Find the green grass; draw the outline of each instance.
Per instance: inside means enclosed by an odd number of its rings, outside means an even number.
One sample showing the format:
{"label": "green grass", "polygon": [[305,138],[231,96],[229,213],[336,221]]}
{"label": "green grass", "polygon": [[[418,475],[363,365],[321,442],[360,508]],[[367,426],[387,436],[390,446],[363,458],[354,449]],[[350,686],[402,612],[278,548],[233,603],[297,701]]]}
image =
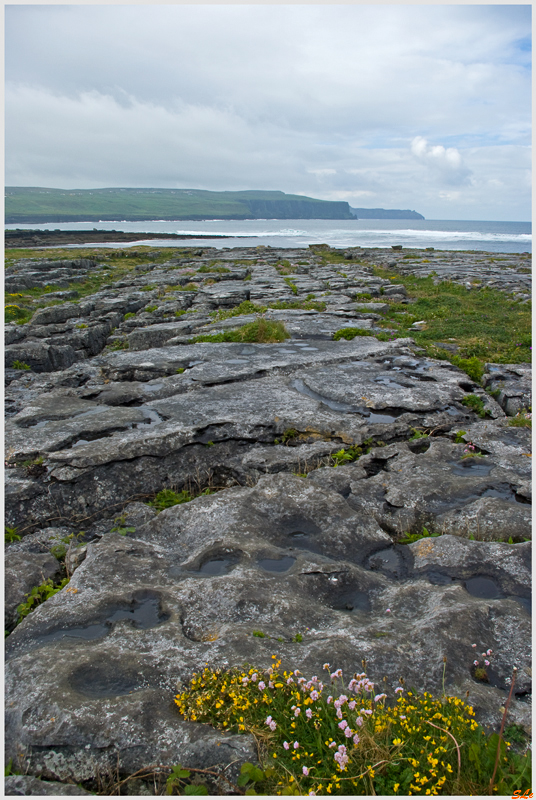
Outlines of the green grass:
{"label": "green grass", "polygon": [[[405,312],[408,316],[402,320],[391,313],[387,325],[396,330],[398,336],[411,336],[432,357],[447,359],[453,363],[459,358],[458,365],[466,371],[459,361],[465,361],[470,370],[469,375],[475,380],[480,380],[485,362],[500,363],[522,363],[531,361],[531,306],[518,303],[502,291],[486,287],[469,291],[462,285],[447,281],[434,285],[432,277],[425,278],[397,275],[396,282],[405,285],[409,296],[417,301],[408,306],[394,303],[390,303],[390,312]],[[436,346],[435,341],[451,341],[459,347],[458,355],[453,356],[445,350]],[[373,272],[380,277],[391,277],[396,271],[391,268],[387,270],[376,267]],[[410,331],[411,324],[418,320],[426,320],[427,328],[421,331]]]}
{"label": "green grass", "polygon": [[256,321],[247,324],[239,328],[215,334],[208,334],[195,337],[189,340],[189,343],[206,342],[211,342],[215,343],[224,342],[236,342],[269,343],[282,342],[291,337],[282,322],[267,320],[261,317]]}
{"label": "green grass", "polygon": [[481,418],[485,418],[491,416],[489,411],[485,408],[484,403],[482,399],[476,395],[472,394],[468,394],[462,399],[461,404],[469,408],[477,413]]}
{"label": "green grass", "polygon": [[210,316],[216,321],[220,321],[237,316],[243,315],[247,315],[255,313],[262,313],[267,310],[267,306],[261,306],[247,300],[241,302],[238,306],[228,310],[221,310],[210,312]]}
{"label": "green grass", "polygon": [[[444,695],[438,699],[428,693],[420,694],[400,686],[388,697],[372,683],[365,673],[356,674],[347,685],[341,671],[324,664],[328,672],[325,678],[306,680],[298,670],[279,672],[280,660],[267,669],[247,666],[225,670],[206,667],[201,673],[194,674],[188,688],[174,699],[184,719],[208,724],[228,733],[249,733],[256,737],[260,759],[260,773],[251,774],[251,763],[242,769],[242,786],[256,787],[248,792],[269,795],[303,795],[314,794],[395,796],[400,795],[512,795],[515,789],[531,787],[531,767],[530,750],[523,755],[516,754],[497,734],[489,734],[476,722],[473,709],[459,698]],[[497,751],[499,755],[498,770],[493,773]],[[338,716],[333,697],[343,713]]]}
{"label": "green grass", "polygon": [[516,416],[509,419],[509,426],[516,427],[524,427],[531,428],[532,424],[531,413],[525,409],[521,409]]}
{"label": "green grass", "polygon": [[198,494],[194,494],[187,490],[183,490],[180,492],[176,492],[171,489],[164,489],[157,493],[152,501],[145,503],[159,512],[176,505],[189,502],[198,496],[202,496],[212,494],[215,490],[207,488]]}
{"label": "green grass", "polygon": [[[453,358],[468,359],[477,359],[483,368],[484,362],[499,363],[529,363],[531,359],[531,305],[520,303],[504,292],[488,287],[468,289],[458,283],[445,281],[434,285],[432,277],[422,278],[398,274],[395,268],[384,269],[376,266],[373,271],[377,277],[394,279],[396,283],[404,285],[410,298],[416,301],[408,305],[394,303],[384,296],[381,301],[389,303],[388,319],[383,325],[396,331],[396,337],[412,337],[428,356],[454,362]],[[322,263],[333,265],[346,264],[342,251],[322,253]],[[460,349],[454,358],[450,352],[435,345],[435,341],[445,341],[457,345]],[[411,325],[417,320],[426,320],[428,326],[422,331],[410,330]],[[401,319],[396,316],[397,312],[405,316]],[[408,253],[409,258],[416,257]]]}

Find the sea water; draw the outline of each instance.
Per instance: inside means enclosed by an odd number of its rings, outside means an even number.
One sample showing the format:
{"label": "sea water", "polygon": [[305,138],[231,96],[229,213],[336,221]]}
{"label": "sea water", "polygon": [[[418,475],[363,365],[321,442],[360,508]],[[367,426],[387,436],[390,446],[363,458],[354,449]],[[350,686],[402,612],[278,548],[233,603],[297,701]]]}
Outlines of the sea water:
{"label": "sea water", "polygon": [[[182,241],[165,241],[165,247],[206,246],[219,248],[269,246],[276,248],[301,248],[313,244],[324,243],[336,248],[352,247],[389,248],[393,245],[423,249],[429,247],[442,250],[473,250],[510,253],[532,251],[531,222],[435,220],[267,220],[253,220],[161,221],[163,220],[58,223],[6,225],[6,229],[62,230],[111,230],[135,232],[224,235],[232,238],[218,240],[194,239]],[[107,243],[106,246],[124,248],[140,244],[162,247],[165,240],[141,240],[129,243]]]}

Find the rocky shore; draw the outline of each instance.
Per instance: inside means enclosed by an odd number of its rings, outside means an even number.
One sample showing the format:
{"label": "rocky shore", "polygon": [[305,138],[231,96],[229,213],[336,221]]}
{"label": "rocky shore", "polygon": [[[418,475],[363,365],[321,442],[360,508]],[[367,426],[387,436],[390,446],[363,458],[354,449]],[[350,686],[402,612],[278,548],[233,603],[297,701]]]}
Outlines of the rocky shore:
{"label": "rocky shore", "polygon": [[[276,652],[286,668],[319,675],[325,660],[351,675],[362,663],[391,696],[401,677],[418,691],[442,692],[468,698],[480,723],[498,729],[514,664],[518,672],[508,720],[529,730],[531,689],[530,622],[531,550],[530,428],[510,425],[515,415],[531,406],[531,365],[487,363],[481,383],[447,360],[432,358],[410,338],[396,338],[387,325],[391,302],[412,306],[400,276],[434,274],[434,281],[452,280],[474,291],[487,284],[522,304],[530,300],[530,266],[525,255],[345,249],[343,266],[325,260],[327,245],[298,250],[265,248],[193,249],[165,256],[144,251],[118,281],[107,282],[112,262],[107,253],[81,258],[19,259],[6,269],[6,290],[12,296],[35,289],[35,310],[29,322],[6,324],[6,605],[6,758],[20,774],[7,778],[6,794],[85,794],[110,774],[121,780],[152,764],[214,769],[235,781],[242,763],[258,759],[251,735],[226,734],[180,718],[172,697],[202,666],[267,665]],[[225,341],[225,333],[260,319],[252,304],[263,307],[262,319],[283,324],[290,337],[283,342]],[[64,587],[21,619],[20,608],[33,588],[45,584]],[[476,678],[473,645],[494,651],[486,682]],[[152,794],[151,785],[132,778],[122,793]],[[155,501],[163,490],[189,501],[164,508]],[[81,296],[75,282],[99,284],[95,292]],[[377,277],[373,265],[389,267],[399,277]],[[347,340],[336,333],[350,327],[361,334]],[[220,341],[194,341],[218,333]]]}

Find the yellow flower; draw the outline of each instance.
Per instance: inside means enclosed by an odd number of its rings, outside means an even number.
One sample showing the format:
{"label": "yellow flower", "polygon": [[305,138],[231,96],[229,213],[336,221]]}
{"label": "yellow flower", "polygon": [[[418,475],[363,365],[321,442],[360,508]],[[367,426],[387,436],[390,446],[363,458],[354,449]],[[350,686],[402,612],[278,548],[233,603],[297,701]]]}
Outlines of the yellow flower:
{"label": "yellow flower", "polygon": [[394,784],[393,788],[393,792],[397,792],[400,785],[401,784],[397,783],[395,784]]}

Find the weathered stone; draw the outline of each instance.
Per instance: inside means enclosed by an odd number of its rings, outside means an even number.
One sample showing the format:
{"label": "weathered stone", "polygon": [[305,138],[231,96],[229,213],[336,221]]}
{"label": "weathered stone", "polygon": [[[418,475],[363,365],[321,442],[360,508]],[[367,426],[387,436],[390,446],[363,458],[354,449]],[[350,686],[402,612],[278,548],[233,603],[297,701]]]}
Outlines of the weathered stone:
{"label": "weathered stone", "polygon": [[93,794],[76,785],[67,784],[54,781],[43,781],[28,775],[15,775],[5,778],[5,796],[37,796],[90,795]]}

